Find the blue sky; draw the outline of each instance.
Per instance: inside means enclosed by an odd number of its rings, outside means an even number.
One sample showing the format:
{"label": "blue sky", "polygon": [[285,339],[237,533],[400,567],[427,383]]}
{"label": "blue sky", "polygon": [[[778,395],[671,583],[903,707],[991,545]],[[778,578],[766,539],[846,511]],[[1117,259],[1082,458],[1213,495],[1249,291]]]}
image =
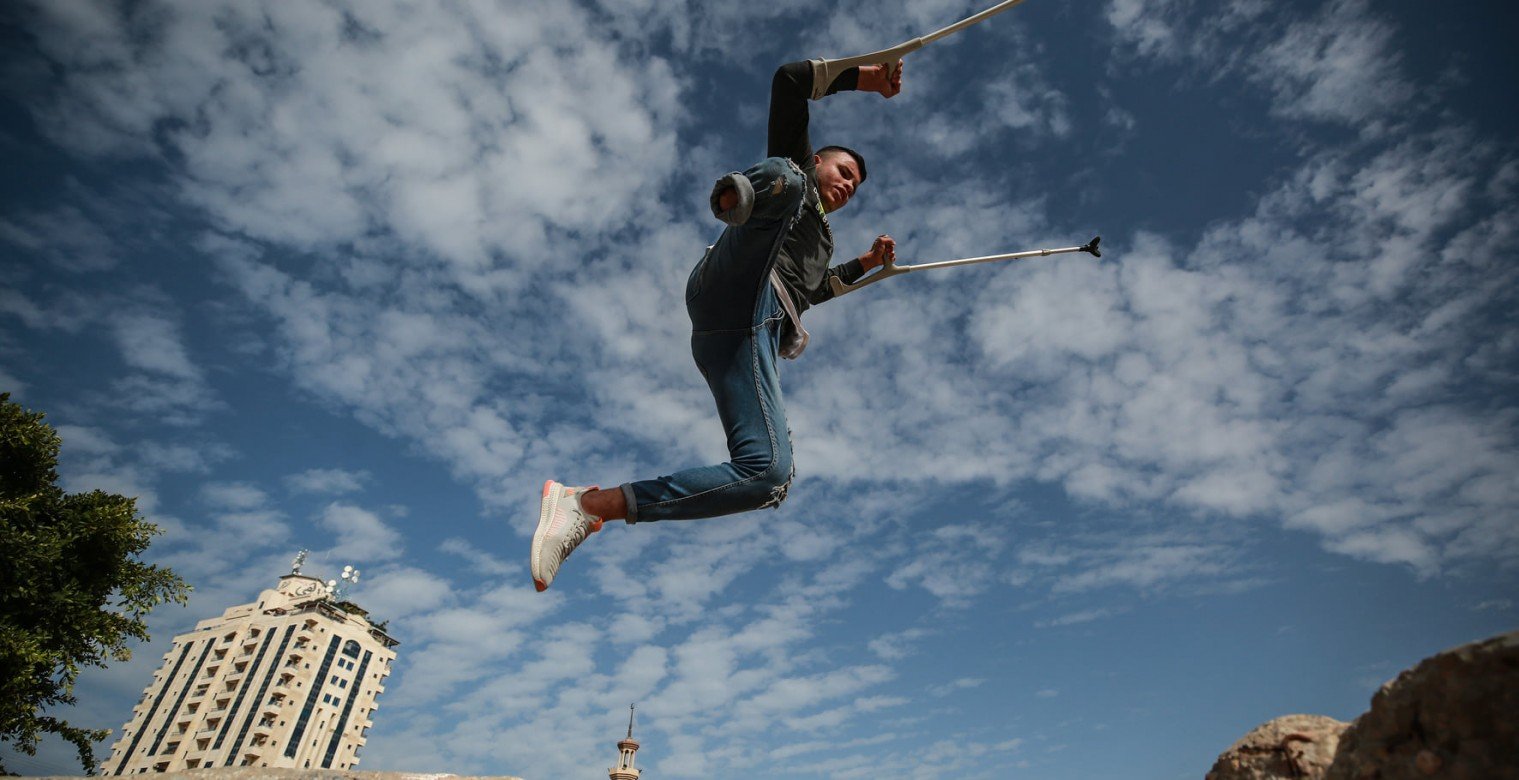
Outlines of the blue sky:
{"label": "blue sky", "polygon": [[[869,158],[871,179],[832,221],[842,260],[890,232],[905,263],[1077,243],[1101,232],[1107,252],[895,279],[808,312],[813,346],[783,373],[800,477],[781,509],[721,520],[609,528],[579,551],[547,594],[532,592],[525,552],[543,479],[608,485],[723,458],[721,430],[689,355],[679,297],[686,271],[720,230],[704,206],[711,180],[760,157],[770,71],[788,60],[869,52],[977,11],[965,2],[540,2],[398,5],[158,1],[9,3],[0,58],[0,384],[63,433],[65,485],[130,494],[165,532],[149,553],[197,586],[188,609],[162,608],[133,661],[82,676],[75,721],[119,729],[171,635],[271,585],[301,546],[313,549],[308,571],[365,570],[355,596],[404,641],[362,767],[552,777],[601,776],[632,701],[640,703],[640,763],[654,776],[1041,778],[1196,778],[1247,729],[1283,713],[1360,714],[1380,682],[1433,651],[1515,627],[1519,589],[1519,324],[1515,321],[1519,188],[1511,8],[1497,3],[1035,0],[909,57],[902,96],[840,95],[813,105],[815,141],[851,144]],[[52,744],[23,769],[69,771],[68,751]]]}

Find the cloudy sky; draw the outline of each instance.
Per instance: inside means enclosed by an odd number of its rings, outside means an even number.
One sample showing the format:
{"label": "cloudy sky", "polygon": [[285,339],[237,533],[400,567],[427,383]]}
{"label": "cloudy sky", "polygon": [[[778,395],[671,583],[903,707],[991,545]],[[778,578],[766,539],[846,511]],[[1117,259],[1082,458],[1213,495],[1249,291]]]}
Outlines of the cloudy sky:
{"label": "cloudy sky", "polygon": [[[808,313],[813,346],[783,373],[800,477],[781,509],[720,520],[609,527],[572,558],[549,593],[534,593],[525,563],[542,480],[609,485],[723,458],[721,428],[687,350],[684,275],[721,228],[704,207],[711,180],[762,157],[770,72],[781,62],[877,50],[969,15],[980,2],[627,0],[400,3],[45,0],[0,9],[0,388],[60,428],[67,488],[124,492],[164,531],[149,554],[196,585],[189,608],[162,608],[134,661],[83,676],[75,721],[119,728],[172,635],[271,586],[302,546],[319,575],[353,563],[366,573],[354,595],[404,642],[362,768],[596,778],[612,762],[629,703],[639,702],[640,764],[654,777],[1197,777],[1249,727],[1295,711],[1354,718],[1382,681],[1433,651],[1515,627],[1519,613],[1519,120],[1513,108],[1512,4],[1347,0],[1035,0],[909,57],[902,96],[843,94],[813,105],[815,141],[859,147],[872,177],[832,223],[843,259],[890,232],[905,263],[1079,243],[1101,232],[1106,252],[894,279]],[[21,770],[71,771],[68,751],[51,744]]]}

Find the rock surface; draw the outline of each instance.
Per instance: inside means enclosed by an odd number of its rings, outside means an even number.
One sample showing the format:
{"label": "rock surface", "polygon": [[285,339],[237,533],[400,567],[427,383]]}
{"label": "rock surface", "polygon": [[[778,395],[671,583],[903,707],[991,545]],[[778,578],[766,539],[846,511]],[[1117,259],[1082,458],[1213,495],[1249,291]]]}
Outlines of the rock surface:
{"label": "rock surface", "polygon": [[1456,780],[1519,780],[1519,632],[1513,632],[1437,654],[1383,686],[1372,700],[1371,710],[1357,719],[1341,738],[1340,748],[1325,780],[1424,780],[1429,777]]}
{"label": "rock surface", "polygon": [[1519,780],[1519,635],[1518,631],[1461,646],[1432,656],[1383,686],[1373,698],[1370,710],[1349,725],[1325,716],[1289,715],[1259,726],[1221,755],[1205,780]]}
{"label": "rock surface", "polygon": [[1252,730],[1221,755],[1206,776],[1207,780],[1320,780],[1334,759],[1342,734],[1350,724],[1326,716],[1298,714],[1279,717]]}

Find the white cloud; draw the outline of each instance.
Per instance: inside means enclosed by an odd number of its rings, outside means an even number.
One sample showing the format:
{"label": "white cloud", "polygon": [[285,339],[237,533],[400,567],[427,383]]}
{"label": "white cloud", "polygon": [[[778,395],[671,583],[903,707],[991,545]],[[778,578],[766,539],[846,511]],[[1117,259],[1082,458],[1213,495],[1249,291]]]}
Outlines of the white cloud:
{"label": "white cloud", "polygon": [[1339,123],[1359,127],[1363,133],[1376,134],[1402,119],[1397,112],[1415,96],[1415,88],[1403,73],[1400,54],[1393,44],[1394,30],[1366,0],[1328,0],[1312,14],[1288,13],[1253,0],[1208,4],[1184,0],[1110,0],[1105,15],[1126,56],[1192,64],[1204,78],[1214,80],[1237,73],[1266,88],[1272,99],[1272,110],[1278,117]]}
{"label": "white cloud", "polygon": [[450,583],[438,575],[413,566],[403,565],[387,565],[377,568],[362,568],[361,583],[346,590],[345,596],[360,604],[371,613],[372,621],[392,621],[392,629],[404,639],[410,639],[406,635],[407,617],[435,611],[452,601],[455,595]]}
{"label": "white cloud", "polygon": [[1363,0],[1338,0],[1328,4],[1317,18],[1296,22],[1276,41],[1256,55],[1253,76],[1269,85],[1275,98],[1275,110],[1285,116],[1352,123],[1381,119],[1413,97],[1414,89],[1400,74],[1399,55],[1393,44],[1393,26],[1372,16],[1370,5]]}
{"label": "white cloud", "polygon": [[1172,56],[1175,52],[1176,33],[1163,14],[1168,2],[1148,2],[1144,0],[1111,0],[1106,10],[1106,19],[1122,38],[1136,47],[1140,54],[1148,56]]}
{"label": "white cloud", "polygon": [[199,380],[200,372],[190,361],[179,334],[177,325],[160,316],[140,311],[134,312],[128,311],[112,317],[112,324],[117,344],[127,365],[131,367],[181,380]]}
{"label": "white cloud", "polygon": [[401,555],[403,548],[401,535],[374,513],[355,506],[339,503],[332,503],[322,513],[318,521],[337,536],[336,545],[326,553],[328,558],[351,560],[361,564],[370,561],[382,561],[391,560]]}
{"label": "white cloud", "polygon": [[470,565],[471,569],[481,574],[495,576],[505,575],[519,572],[522,566],[508,564],[472,545],[466,540],[459,538],[448,538],[439,547],[440,551],[456,555],[465,559]]}
{"label": "white cloud", "polygon": [[111,371],[112,380],[86,389],[93,395],[93,405],[121,409],[176,426],[189,426],[202,421],[207,413],[221,407],[185,345],[175,307],[161,290],[146,286],[134,286],[125,290],[99,293],[47,290],[29,295],[7,288],[0,288],[0,312],[16,316],[28,328],[43,332],[86,333],[107,336],[128,371]]}
{"label": "white cloud", "polygon": [[76,206],[66,205],[51,211],[22,212],[0,219],[0,239],[27,250],[47,257],[61,268],[80,273],[104,271],[114,267],[119,261],[117,250],[110,236]]}
{"label": "white cloud", "polygon": [[1074,611],[1048,620],[1036,621],[1034,625],[1039,628],[1060,627],[1085,623],[1103,619],[1123,612],[1125,610],[1108,607],[1100,607]]}
{"label": "white cloud", "polygon": [[[62,443],[60,451],[65,451],[74,456],[109,456],[121,452],[121,446],[111,439],[110,435],[102,429],[84,426],[57,424],[54,428]],[[18,402],[12,398],[13,403]]]}
{"label": "white cloud", "polygon": [[27,384],[6,371],[4,367],[0,365],[0,387],[3,387],[5,392],[13,395],[12,402],[19,402],[19,398],[27,392]]}
{"label": "white cloud", "polygon": [[352,471],[341,469],[322,469],[315,468],[287,476],[284,481],[286,486],[290,491],[298,493],[328,495],[340,495],[361,491],[370,478],[370,474],[364,470]]}
{"label": "white cloud", "polygon": [[167,443],[152,441],[140,441],[135,446],[145,465],[166,472],[207,474],[212,467],[235,457],[236,451],[228,445],[217,442]]}
{"label": "white cloud", "polygon": [[993,108],[1002,125],[1018,131],[1031,131],[1051,134],[1058,137],[1069,135],[1072,124],[1066,109],[1067,99],[1063,93],[1048,84],[1037,67],[1031,64],[1027,64],[1002,77],[988,79],[986,89],[987,105]]}
{"label": "white cloud", "polygon": [[[643,59],[636,81],[619,64],[616,46],[553,47],[545,42],[583,36],[591,27],[583,10],[547,3],[530,12],[482,6],[418,15],[395,6],[373,5],[342,11],[317,6],[200,4],[131,9],[36,7],[43,51],[66,68],[80,67],[68,97],[43,114],[44,128],[60,141],[84,152],[145,151],[162,142],[184,157],[183,194],[247,236],[303,246],[335,246],[362,238],[377,223],[419,251],[444,259],[467,287],[482,291],[521,275],[492,268],[494,255],[538,254],[546,247],[544,231],[561,224],[589,231],[620,211],[610,206],[642,187],[674,151],[668,139],[653,134],[654,120],[672,110],[671,74],[659,59]],[[156,137],[152,126],[165,117],[199,116],[199,122]],[[154,30],[147,39],[130,32],[134,26]]]}
{"label": "white cloud", "polygon": [[1054,584],[1055,592],[1077,592],[1120,585],[1143,590],[1171,581],[1190,577],[1219,575],[1229,570],[1221,559],[1227,557],[1227,551],[1222,548],[1204,545],[1170,544],[1149,545],[1142,542],[1104,556],[1102,562],[1076,574],[1062,575]]}
{"label": "white cloud", "polygon": [[214,482],[202,485],[201,494],[203,500],[219,509],[238,510],[250,510],[264,507],[268,499],[267,495],[256,486],[246,483]]}
{"label": "white cloud", "polygon": [[987,682],[984,678],[974,678],[962,677],[945,684],[928,689],[930,694],[937,697],[942,697],[954,694],[965,690],[978,688]]}
{"label": "white cloud", "polygon": [[907,657],[915,652],[912,644],[929,634],[925,629],[910,629],[885,635],[875,638],[868,643],[869,650],[885,661],[897,661]]}
{"label": "white cloud", "polygon": [[993,561],[1003,545],[999,536],[976,527],[961,525],[950,525],[935,529],[919,548],[916,558],[896,567],[886,579],[886,585],[901,590],[911,585],[918,585],[951,606],[969,606],[973,597],[983,592],[995,582]]}

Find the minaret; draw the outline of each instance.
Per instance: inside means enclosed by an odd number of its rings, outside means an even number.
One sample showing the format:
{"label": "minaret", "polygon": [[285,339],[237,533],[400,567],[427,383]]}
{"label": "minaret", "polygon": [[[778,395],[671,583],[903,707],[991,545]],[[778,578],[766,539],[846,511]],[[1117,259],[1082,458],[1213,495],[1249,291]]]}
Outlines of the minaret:
{"label": "minaret", "polygon": [[620,754],[617,766],[609,769],[609,780],[638,780],[642,771],[634,767],[635,755],[640,745],[632,736],[634,717],[634,706],[630,704],[630,716],[627,737],[618,743]]}

